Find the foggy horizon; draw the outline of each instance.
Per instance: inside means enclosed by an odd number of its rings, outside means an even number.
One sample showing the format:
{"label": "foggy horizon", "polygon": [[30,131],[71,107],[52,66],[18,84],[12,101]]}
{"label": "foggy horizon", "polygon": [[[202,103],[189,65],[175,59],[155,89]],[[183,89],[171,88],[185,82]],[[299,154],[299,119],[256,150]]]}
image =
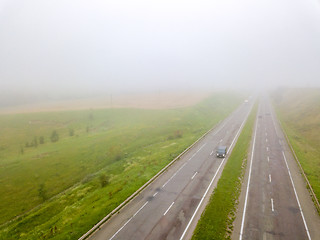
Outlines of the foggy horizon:
{"label": "foggy horizon", "polygon": [[110,94],[184,90],[182,91],[201,90],[211,91],[219,89],[254,89],[273,88],[281,86],[302,87],[320,87],[320,2],[315,0],[277,1],[259,1],[247,0],[240,2],[234,0],[224,1],[124,1],[76,1],[72,0],[44,1],[0,0],[0,85],[1,105],[12,105],[27,101],[41,101],[45,99],[63,99]]}

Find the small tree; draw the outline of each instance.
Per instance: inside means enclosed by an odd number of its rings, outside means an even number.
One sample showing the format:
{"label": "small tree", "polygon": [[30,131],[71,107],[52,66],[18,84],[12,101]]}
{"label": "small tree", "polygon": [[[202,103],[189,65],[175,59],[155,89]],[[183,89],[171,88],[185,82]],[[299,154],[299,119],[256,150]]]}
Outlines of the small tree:
{"label": "small tree", "polygon": [[122,158],[122,154],[121,147],[117,145],[114,145],[110,147],[109,150],[109,155],[111,159],[117,161],[121,159]]}
{"label": "small tree", "polygon": [[105,175],[106,174],[101,174],[99,177],[100,183],[102,188],[103,187],[104,187],[108,185],[110,181],[110,180],[109,176]]}
{"label": "small tree", "polygon": [[182,130],[176,130],[174,133],[174,138],[182,138],[183,134]]}
{"label": "small tree", "polygon": [[44,183],[41,183],[39,186],[38,190],[38,194],[40,198],[44,201],[47,200],[47,192],[46,192]]}
{"label": "small tree", "polygon": [[95,120],[94,119],[93,113],[91,108],[89,115],[89,120],[91,121]]}
{"label": "small tree", "polygon": [[33,142],[33,146],[35,147],[39,146],[38,145],[37,137],[34,137]]}
{"label": "small tree", "polygon": [[69,129],[69,136],[74,136],[74,129],[70,128],[72,129]]}
{"label": "small tree", "polygon": [[51,135],[50,140],[51,138],[51,142],[57,142],[59,140],[59,136],[56,130],[54,130]]}
{"label": "small tree", "polygon": [[24,150],[23,146],[20,146],[20,153],[23,154],[24,154]]}
{"label": "small tree", "polygon": [[39,137],[39,142],[40,144],[44,144],[44,137],[42,136]]}

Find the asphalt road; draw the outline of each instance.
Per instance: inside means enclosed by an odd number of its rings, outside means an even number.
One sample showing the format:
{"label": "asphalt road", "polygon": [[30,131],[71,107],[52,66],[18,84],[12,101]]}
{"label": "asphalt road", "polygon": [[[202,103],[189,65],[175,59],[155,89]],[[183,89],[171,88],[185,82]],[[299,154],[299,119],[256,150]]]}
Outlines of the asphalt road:
{"label": "asphalt road", "polygon": [[186,239],[190,237],[203,208],[216,184],[227,158],[217,158],[214,153],[219,145],[233,146],[248,115],[252,107],[252,102],[241,104],[241,106],[200,141],[159,177],[145,189],[135,198],[96,231],[90,238],[91,240],[114,239],[182,239]]}
{"label": "asphalt road", "polygon": [[260,239],[264,240],[275,239],[291,240],[296,239],[320,239],[320,220],[307,189],[298,167],[287,143],[268,98],[264,96],[259,107],[251,154],[251,159],[248,165],[246,180],[242,190],[239,206],[240,206],[235,223],[235,228],[232,239]]}

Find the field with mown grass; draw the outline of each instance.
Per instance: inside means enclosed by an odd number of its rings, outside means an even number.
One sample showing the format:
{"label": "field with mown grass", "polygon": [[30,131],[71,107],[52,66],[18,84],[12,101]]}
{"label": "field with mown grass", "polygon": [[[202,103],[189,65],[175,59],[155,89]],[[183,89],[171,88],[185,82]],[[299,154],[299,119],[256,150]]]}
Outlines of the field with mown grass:
{"label": "field with mown grass", "polygon": [[244,99],[244,95],[233,93],[216,93],[195,106],[182,108],[161,110],[125,109],[107,109],[4,115],[0,116],[0,239],[77,239],[116,207],[204,133],[213,126],[230,114]]}
{"label": "field with mown grass", "polygon": [[215,239],[231,239],[231,235],[233,230],[233,223],[240,193],[242,180],[245,171],[248,154],[257,110],[257,105],[255,105],[249,116],[247,121],[229,158],[224,168],[216,188],[211,196],[208,204],[203,212],[194,232],[192,239],[194,240]]}
{"label": "field with mown grass", "polygon": [[319,201],[320,201],[320,89],[309,89],[283,89],[273,92],[271,96],[278,116],[293,148],[312,187]]}

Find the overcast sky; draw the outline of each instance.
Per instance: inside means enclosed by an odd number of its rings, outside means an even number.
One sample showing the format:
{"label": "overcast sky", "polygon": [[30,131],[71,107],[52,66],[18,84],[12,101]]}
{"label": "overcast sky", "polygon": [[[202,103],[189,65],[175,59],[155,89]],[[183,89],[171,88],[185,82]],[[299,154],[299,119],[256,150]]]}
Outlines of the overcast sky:
{"label": "overcast sky", "polygon": [[211,89],[230,87],[291,85],[298,86],[320,86],[320,0],[314,0],[194,0],[54,0],[0,0],[0,94],[39,92],[46,94],[75,92],[86,93],[117,92],[121,90],[129,91],[174,89],[181,87],[188,89],[202,88]]}

